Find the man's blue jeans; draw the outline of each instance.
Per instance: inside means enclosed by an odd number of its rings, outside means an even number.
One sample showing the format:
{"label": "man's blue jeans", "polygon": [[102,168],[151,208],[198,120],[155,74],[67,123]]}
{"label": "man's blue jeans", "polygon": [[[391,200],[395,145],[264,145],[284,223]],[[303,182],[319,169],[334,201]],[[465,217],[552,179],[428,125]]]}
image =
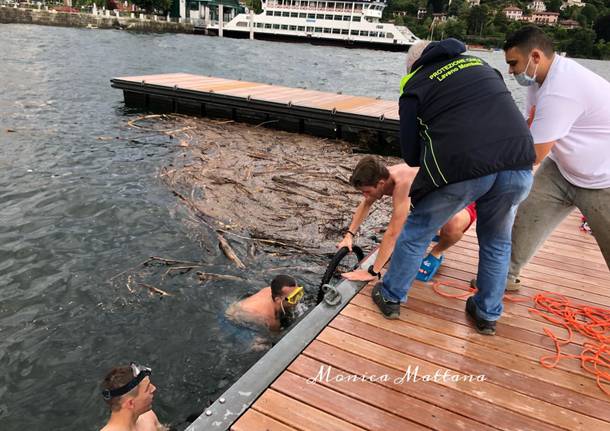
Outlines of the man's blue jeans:
{"label": "man's blue jeans", "polygon": [[409,215],[396,244],[391,260],[389,269],[383,279],[382,295],[387,300],[404,302],[411,286],[418,272],[422,258],[432,238],[440,228],[450,220],[452,216],[475,200],[477,205],[477,233],[479,244],[479,261],[477,279],[478,292],[474,296],[478,317],[491,321],[499,320],[503,307],[502,301],[506,283],[511,253],[511,231],[518,205],[526,198],[532,185],[533,177],[531,170],[510,170],[493,174],[444,186],[430,193],[417,203]]}

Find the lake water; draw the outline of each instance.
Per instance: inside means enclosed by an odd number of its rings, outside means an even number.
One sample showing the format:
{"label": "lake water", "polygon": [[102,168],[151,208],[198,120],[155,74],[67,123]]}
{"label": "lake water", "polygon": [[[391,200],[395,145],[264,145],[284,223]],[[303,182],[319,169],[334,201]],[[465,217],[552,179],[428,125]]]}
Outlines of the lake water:
{"label": "lake water", "polygon": [[[107,413],[99,392],[99,381],[110,367],[133,360],[152,366],[158,391],[154,407],[161,419],[176,425],[217,397],[260,357],[235,335],[222,330],[221,314],[229,302],[268,283],[264,265],[247,273],[248,283],[220,282],[213,288],[200,289],[196,282],[173,286],[178,295],[163,299],[134,293],[109,279],[153,255],[186,260],[203,260],[219,272],[232,271],[218,250],[203,250],[188,228],[174,196],[158,178],[158,170],[173,157],[176,145],[165,138],[134,142],[126,121],[136,115],[123,107],[122,93],[109,87],[111,77],[174,72],[186,72],[391,99],[395,99],[404,67],[404,54],[377,51],[181,35],[136,34],[125,32],[0,24],[0,430],[42,429],[99,429]],[[476,53],[505,73],[502,52]],[[610,62],[588,61],[582,63],[610,79]],[[517,100],[523,102],[524,91],[509,77],[507,81]],[[316,286],[316,274],[305,276],[307,286]],[[101,136],[120,137],[105,141]]]}

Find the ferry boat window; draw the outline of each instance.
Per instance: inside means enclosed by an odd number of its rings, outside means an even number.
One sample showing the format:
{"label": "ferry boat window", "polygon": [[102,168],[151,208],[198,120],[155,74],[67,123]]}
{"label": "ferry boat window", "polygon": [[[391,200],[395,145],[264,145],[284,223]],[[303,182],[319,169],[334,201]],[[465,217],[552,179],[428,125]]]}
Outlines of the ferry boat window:
{"label": "ferry boat window", "polygon": [[297,30],[297,26],[291,26],[293,25],[289,26],[289,30],[291,31],[295,31]]}
{"label": "ferry boat window", "polygon": [[334,34],[340,34],[340,29],[334,28],[332,30],[333,35]]}
{"label": "ferry boat window", "polygon": [[297,18],[299,14],[295,12],[291,12],[290,15],[292,17]]}
{"label": "ferry boat window", "polygon": [[395,37],[393,35],[393,33],[386,33],[386,38],[391,38]]}
{"label": "ferry boat window", "polygon": [[385,33],[381,32],[379,33],[379,37],[384,38],[385,37]]}
{"label": "ferry boat window", "polygon": [[326,15],[323,17],[327,20],[331,20],[333,19],[333,15]]}
{"label": "ferry boat window", "polygon": [[308,13],[307,18],[311,19],[315,19],[315,14],[309,14]]}
{"label": "ferry boat window", "polygon": [[315,27],[314,30],[314,32],[318,32],[320,33],[322,32],[322,28],[318,27]]}
{"label": "ferry boat window", "polygon": [[273,14],[273,12],[268,10],[264,12],[266,13],[265,14],[268,16],[272,16]]}
{"label": "ferry boat window", "polygon": [[273,24],[273,29],[279,29],[279,24]]}
{"label": "ferry boat window", "polygon": [[331,33],[331,29],[329,28],[325,28],[323,29],[324,33]]}
{"label": "ferry boat window", "polygon": [[367,31],[360,31],[360,35],[363,36],[369,37],[367,36],[369,36],[369,32]]}
{"label": "ferry boat window", "polygon": [[275,11],[274,14],[274,16],[281,16],[281,12],[279,11]]}
{"label": "ferry boat window", "polygon": [[358,30],[351,30],[351,35],[356,36],[358,35]]}
{"label": "ferry boat window", "polygon": [[343,35],[347,35],[349,34],[349,30],[347,29],[341,29],[341,34]]}
{"label": "ferry boat window", "polygon": [[307,15],[304,13],[299,13],[298,16],[300,18],[306,18]]}
{"label": "ferry boat window", "polygon": [[335,20],[341,21],[343,19],[341,15],[334,15],[333,18]]}
{"label": "ferry boat window", "polygon": [[267,24],[269,23],[265,24],[265,28],[267,29],[271,29],[272,28],[271,24]]}
{"label": "ferry boat window", "polygon": [[248,26],[247,22],[243,21],[241,21],[236,24],[239,27],[244,27]]}
{"label": "ferry boat window", "polygon": [[370,36],[373,37],[378,37],[378,32],[370,32]]}
{"label": "ferry boat window", "polygon": [[317,14],[316,17],[316,19],[324,19],[324,15],[320,14]]}
{"label": "ferry boat window", "polygon": [[343,20],[346,21],[350,21],[350,16],[346,16],[348,15],[344,16],[343,15]]}
{"label": "ferry boat window", "polygon": [[327,7],[330,9],[334,9],[335,7],[335,3],[331,3],[333,2],[329,3],[328,2]]}
{"label": "ferry boat window", "polygon": [[284,30],[288,30],[288,25],[281,25],[281,29]]}
{"label": "ferry boat window", "polygon": [[303,26],[298,26],[298,31],[305,31],[305,27]]}
{"label": "ferry boat window", "polygon": [[359,22],[361,21],[361,17],[359,16],[354,16],[353,19],[354,22]]}
{"label": "ferry boat window", "polygon": [[287,17],[291,16],[290,15],[290,13],[288,12],[282,12],[282,16]]}

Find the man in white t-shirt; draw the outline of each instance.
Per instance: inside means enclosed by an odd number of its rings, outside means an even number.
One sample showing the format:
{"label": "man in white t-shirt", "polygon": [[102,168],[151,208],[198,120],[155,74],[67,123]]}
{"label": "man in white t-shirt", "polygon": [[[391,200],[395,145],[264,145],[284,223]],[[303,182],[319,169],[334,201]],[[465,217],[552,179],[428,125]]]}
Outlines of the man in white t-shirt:
{"label": "man in white t-shirt", "polygon": [[554,54],[552,41],[537,27],[527,26],[509,36],[504,46],[506,61],[509,66],[509,71],[520,84],[528,87],[526,112],[535,144],[537,158],[535,163],[541,163],[535,175],[534,184],[528,197],[519,207],[513,228],[511,261],[507,290],[516,290],[519,286],[519,273],[558,224],[577,207],[585,216],[600,247],[607,264],[610,269],[610,83],[573,60]]}

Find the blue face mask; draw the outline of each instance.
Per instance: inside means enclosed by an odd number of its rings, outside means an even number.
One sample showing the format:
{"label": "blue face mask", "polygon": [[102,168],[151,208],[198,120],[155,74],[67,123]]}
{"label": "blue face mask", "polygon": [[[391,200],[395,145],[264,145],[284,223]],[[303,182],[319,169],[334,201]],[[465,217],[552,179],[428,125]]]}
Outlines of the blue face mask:
{"label": "blue face mask", "polygon": [[526,67],[522,73],[516,74],[513,75],[515,79],[519,85],[527,87],[533,85],[536,81],[536,75],[538,67],[538,64],[536,65],[533,76],[529,76],[527,73],[531,60],[531,57],[529,57]]}

